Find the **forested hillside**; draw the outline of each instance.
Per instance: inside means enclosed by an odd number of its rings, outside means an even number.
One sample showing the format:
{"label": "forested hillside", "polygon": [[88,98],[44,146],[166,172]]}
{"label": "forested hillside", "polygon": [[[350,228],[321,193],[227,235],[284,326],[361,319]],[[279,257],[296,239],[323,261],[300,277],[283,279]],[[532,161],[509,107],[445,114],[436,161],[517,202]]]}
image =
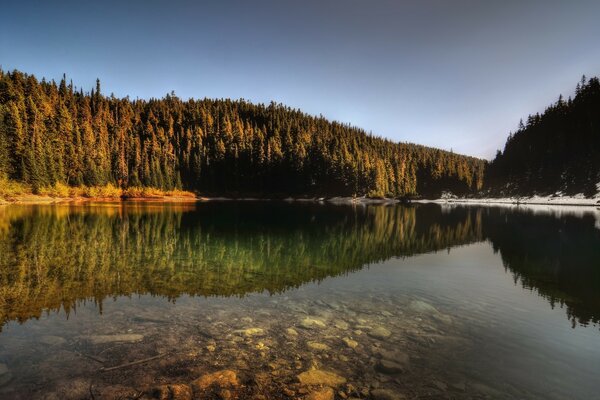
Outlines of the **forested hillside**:
{"label": "forested hillside", "polygon": [[486,186],[493,194],[506,195],[552,194],[559,192],[566,194],[583,193],[590,196],[597,192],[600,181],[600,83],[597,77],[587,81],[584,76],[576,89],[575,97],[565,101],[561,96],[557,102],[546,109],[542,114],[530,115],[525,123],[521,122],[517,132],[509,136],[503,152],[499,152],[487,169],[486,178]]}
{"label": "forested hillside", "polygon": [[38,81],[34,76],[15,71],[0,71],[0,178],[26,183],[36,190],[58,184],[73,186],[97,186],[112,184],[119,187],[146,186],[166,189],[181,188],[209,195],[348,195],[399,196],[417,194],[435,196],[445,189],[458,194],[472,193],[482,188],[485,161],[413,144],[397,143],[370,135],[358,128],[306,114],[279,104],[258,105],[242,100],[181,100],[173,93],[161,99],[135,100],[102,95],[99,81],[89,93],[76,88],[64,78],[59,82]]}

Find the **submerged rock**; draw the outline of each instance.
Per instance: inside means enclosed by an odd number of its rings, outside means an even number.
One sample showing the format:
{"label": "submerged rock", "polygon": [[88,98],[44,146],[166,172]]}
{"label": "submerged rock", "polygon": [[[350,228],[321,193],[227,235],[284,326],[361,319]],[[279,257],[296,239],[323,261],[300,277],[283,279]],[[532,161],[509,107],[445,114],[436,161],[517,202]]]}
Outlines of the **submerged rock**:
{"label": "submerged rock", "polygon": [[335,395],[334,396],[334,392],[332,388],[326,387],[324,389],[312,392],[305,398],[308,400],[333,400]]}
{"label": "submerged rock", "polygon": [[419,313],[424,313],[426,314],[437,313],[438,311],[435,307],[428,303],[420,300],[414,300],[410,302],[409,307],[412,311]]}
{"label": "submerged rock", "polygon": [[347,337],[345,337],[342,339],[345,344],[349,347],[353,349],[357,347],[358,346],[358,342]]}
{"label": "submerged rock", "polygon": [[409,355],[400,350],[379,349],[374,351],[374,355],[378,356],[382,359],[395,362],[406,367],[410,364],[410,359]]}
{"label": "submerged rock", "polygon": [[338,386],[346,382],[345,378],[336,374],[332,372],[321,370],[316,370],[312,370],[306,371],[298,375],[298,379],[302,385],[320,385],[333,387]]}
{"label": "submerged rock", "polygon": [[376,371],[386,374],[396,374],[404,372],[407,366],[393,361],[383,359],[379,360],[375,366]]}
{"label": "submerged rock", "polygon": [[339,329],[343,330],[347,330],[349,328],[349,324],[346,322],[342,320],[337,320],[334,322],[334,326]]}
{"label": "submerged rock", "polygon": [[192,382],[191,385],[194,391],[203,391],[207,389],[212,386],[217,386],[221,388],[234,387],[239,386],[239,382],[237,376],[235,372],[231,370],[221,370],[216,372],[204,375],[197,379]]}
{"label": "submerged rock", "polygon": [[94,344],[100,344],[118,342],[137,342],[143,340],[144,336],[140,334],[116,334],[114,335],[95,335],[86,337],[87,340]]}
{"label": "submerged rock", "polygon": [[383,339],[387,338],[391,335],[391,331],[381,326],[377,326],[372,329],[368,332],[368,335],[374,338],[379,339]]}
{"label": "submerged rock", "polygon": [[171,384],[169,385],[164,385],[154,390],[153,394],[154,398],[161,400],[192,400],[193,396],[192,388],[188,385],[184,384]]}
{"label": "submerged rock", "polygon": [[305,317],[300,323],[300,324],[303,328],[310,329],[319,328],[323,328],[327,325],[320,319],[309,317]]}
{"label": "submerged rock", "polygon": [[247,337],[258,336],[263,336],[265,333],[263,329],[261,328],[249,328],[239,331],[237,331],[243,334],[243,335]]}
{"label": "submerged rock", "polygon": [[59,345],[66,343],[66,339],[63,338],[58,336],[50,335],[46,335],[41,337],[40,336],[39,342],[48,345],[52,346]]}
{"label": "submerged rock", "polygon": [[330,347],[327,345],[322,343],[316,342],[308,342],[308,345],[311,349],[324,351],[326,350],[330,350]]}

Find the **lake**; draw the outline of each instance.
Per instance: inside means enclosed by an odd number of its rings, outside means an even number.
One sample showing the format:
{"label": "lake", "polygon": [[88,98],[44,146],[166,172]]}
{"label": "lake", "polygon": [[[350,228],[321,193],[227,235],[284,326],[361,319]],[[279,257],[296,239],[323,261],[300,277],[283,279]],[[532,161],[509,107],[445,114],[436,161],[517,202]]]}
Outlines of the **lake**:
{"label": "lake", "polygon": [[429,398],[500,399],[600,399],[600,211],[593,209],[454,206],[429,204],[361,206],[274,202],[216,202],[181,204],[126,202],[0,207],[0,399],[204,398],[413,399]]}

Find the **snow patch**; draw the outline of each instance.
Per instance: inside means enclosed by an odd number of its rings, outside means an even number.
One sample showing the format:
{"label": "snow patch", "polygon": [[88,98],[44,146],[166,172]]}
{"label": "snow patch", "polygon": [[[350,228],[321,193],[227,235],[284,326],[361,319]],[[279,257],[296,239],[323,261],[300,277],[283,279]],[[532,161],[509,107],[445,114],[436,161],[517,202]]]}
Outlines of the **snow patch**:
{"label": "snow patch", "polygon": [[583,217],[585,215],[592,215],[595,220],[595,228],[600,229],[600,193],[592,198],[586,198],[582,193],[574,196],[535,196],[529,197],[495,198],[469,199],[462,198],[430,200],[416,200],[413,202],[422,203],[436,203],[448,208],[462,206],[482,206],[512,208],[520,210],[527,210],[539,215],[551,215],[558,218],[569,216]]}

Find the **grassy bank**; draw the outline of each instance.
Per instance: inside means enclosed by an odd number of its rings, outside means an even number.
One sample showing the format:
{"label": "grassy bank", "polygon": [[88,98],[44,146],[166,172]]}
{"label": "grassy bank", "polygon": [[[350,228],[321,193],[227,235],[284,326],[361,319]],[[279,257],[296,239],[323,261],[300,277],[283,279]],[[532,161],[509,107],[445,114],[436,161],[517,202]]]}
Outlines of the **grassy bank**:
{"label": "grassy bank", "polygon": [[148,187],[138,187],[120,188],[110,184],[103,186],[85,186],[71,187],[60,183],[50,186],[35,189],[30,186],[25,184],[4,179],[0,179],[0,203],[14,203],[25,202],[29,203],[83,200],[114,200],[137,199],[166,199],[195,200],[196,196],[194,193],[181,190],[164,190]]}

